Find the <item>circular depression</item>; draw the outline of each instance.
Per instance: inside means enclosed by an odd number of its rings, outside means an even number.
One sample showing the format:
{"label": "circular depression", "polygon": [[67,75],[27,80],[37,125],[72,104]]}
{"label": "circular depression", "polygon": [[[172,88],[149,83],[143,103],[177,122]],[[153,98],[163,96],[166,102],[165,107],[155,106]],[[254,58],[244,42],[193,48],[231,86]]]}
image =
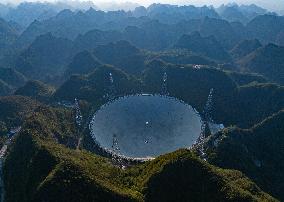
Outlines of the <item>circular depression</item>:
{"label": "circular depression", "polygon": [[168,96],[152,95],[133,95],[131,96],[121,97],[102,106],[94,115],[90,125],[91,133],[94,140],[103,148],[107,150],[112,150],[114,136],[117,141],[115,141],[119,146],[121,155],[133,158],[146,158],[155,157],[162,154],[174,151],[181,148],[187,148],[193,145],[198,138],[201,132],[201,119],[198,113],[189,105],[177,99]]}

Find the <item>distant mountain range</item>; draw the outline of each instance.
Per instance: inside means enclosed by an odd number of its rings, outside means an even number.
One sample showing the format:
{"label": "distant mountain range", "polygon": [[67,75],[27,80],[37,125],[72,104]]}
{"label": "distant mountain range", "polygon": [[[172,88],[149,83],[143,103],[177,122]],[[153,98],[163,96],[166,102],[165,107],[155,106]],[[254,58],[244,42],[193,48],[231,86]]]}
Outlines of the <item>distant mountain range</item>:
{"label": "distant mountain range", "polygon": [[[4,179],[5,201],[9,202],[68,201],[154,202],[193,201],[241,201],[245,202],[284,201],[283,187],[283,168],[284,74],[284,17],[270,12],[255,5],[241,6],[235,4],[223,5],[218,8],[189,6],[177,6],[165,4],[155,4],[145,7],[128,4],[130,11],[101,11],[88,1],[79,5],[74,4],[23,3],[16,7],[0,4],[0,92],[0,146],[8,149],[0,168],[0,178]],[[91,135],[90,124],[94,113],[113,98],[141,93],[167,95],[192,106],[204,121],[210,115],[210,123],[204,123],[204,136],[192,148],[182,149],[159,157],[152,161],[146,162],[121,158],[117,161],[115,155],[110,154],[98,145]],[[214,135],[209,131],[211,121],[225,127]]]}
{"label": "distant mountain range", "polygon": [[100,9],[107,11],[117,11],[119,10],[132,11],[132,15],[135,17],[147,16],[153,19],[158,19],[162,22],[169,23],[175,23],[181,20],[195,19],[205,17],[205,16],[213,18],[222,18],[229,21],[238,21],[244,23],[246,23],[258,15],[262,15],[268,13],[268,11],[253,4],[251,5],[242,5],[232,4],[222,5],[217,8],[209,7],[205,6],[201,7],[189,6],[178,6],[162,4],[153,4],[146,8],[137,4],[128,2],[122,3],[115,3],[107,2],[96,5],[90,1],[78,2],[73,1],[69,2],[46,3],[32,2],[25,2],[16,6],[8,4],[0,4],[0,17],[1,17],[8,21],[14,21],[23,27],[27,26],[35,20],[43,20],[54,16],[59,12],[65,9],[76,10],[88,10],[89,8]]}
{"label": "distant mountain range", "polygon": [[256,4],[246,5],[242,5],[240,6],[236,4],[230,4],[224,5],[224,4],[219,7],[216,10],[221,17],[231,22],[237,21],[239,22],[246,23],[248,22],[254,18],[259,15],[263,15],[268,13],[268,11],[267,10],[255,5]]}
{"label": "distant mountain range", "polygon": [[[121,11],[109,12],[107,13],[90,9],[85,12],[73,12],[70,10],[64,10],[57,14],[56,16],[46,20],[39,21],[35,21],[28,26],[26,30],[22,33],[17,42],[18,45],[22,46],[33,41],[37,36],[45,33],[50,32],[57,36],[72,39],[76,38],[80,34],[84,34],[89,31],[96,29],[107,30],[118,30],[122,31],[127,28],[130,28],[134,26],[144,29],[151,29],[152,27],[156,29],[160,28],[160,31],[167,31],[167,34],[172,35],[172,32],[176,32],[184,30],[182,34],[185,34],[190,31],[200,31],[204,36],[213,35],[225,45],[225,47],[234,45],[238,40],[246,38],[257,38],[265,43],[272,42],[274,43],[281,42],[281,34],[283,34],[283,17],[272,15],[259,15],[246,25],[239,24],[235,22],[231,23],[225,20],[221,20],[217,15],[210,15],[210,9],[207,11],[202,11],[203,15],[191,16],[180,18],[173,16],[156,16],[160,13],[154,14],[150,14],[143,17],[135,18],[135,10],[133,13]],[[194,7],[188,7],[192,9],[201,9]],[[270,21],[278,22],[272,25]],[[181,16],[185,16],[181,12]],[[269,33],[273,30],[272,34]]]}
{"label": "distant mountain range", "polygon": [[44,20],[54,16],[59,12],[64,9],[79,10],[89,9],[91,7],[96,8],[96,7],[91,1],[87,2],[79,2],[73,1],[66,3],[61,2],[53,3],[27,2],[23,2],[16,6],[8,4],[0,4],[0,16],[6,20],[15,22],[23,27],[26,27],[35,20]]}

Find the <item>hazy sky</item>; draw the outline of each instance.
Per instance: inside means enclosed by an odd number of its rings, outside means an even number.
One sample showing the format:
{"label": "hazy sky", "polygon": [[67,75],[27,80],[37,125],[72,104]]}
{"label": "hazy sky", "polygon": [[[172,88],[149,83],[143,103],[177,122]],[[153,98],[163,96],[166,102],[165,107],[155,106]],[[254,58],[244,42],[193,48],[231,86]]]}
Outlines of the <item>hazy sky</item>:
{"label": "hazy sky", "polygon": [[[217,6],[223,3],[226,3],[224,4],[235,2],[239,4],[249,4],[253,3],[260,6],[270,9],[275,10],[284,10],[284,0],[90,0],[94,2],[94,4],[98,4],[107,2],[111,2],[122,3],[127,1],[129,2],[138,3],[146,6],[152,3],[156,3],[158,2],[162,3],[177,4],[181,5],[188,4],[192,4],[201,6],[202,5],[212,5]],[[25,1],[40,1],[38,0],[0,0],[0,2],[4,2],[4,3],[8,2],[17,3]],[[42,1],[48,1],[52,2],[59,1],[70,1],[68,0],[39,0]],[[80,1],[89,1],[87,0],[77,0]]]}

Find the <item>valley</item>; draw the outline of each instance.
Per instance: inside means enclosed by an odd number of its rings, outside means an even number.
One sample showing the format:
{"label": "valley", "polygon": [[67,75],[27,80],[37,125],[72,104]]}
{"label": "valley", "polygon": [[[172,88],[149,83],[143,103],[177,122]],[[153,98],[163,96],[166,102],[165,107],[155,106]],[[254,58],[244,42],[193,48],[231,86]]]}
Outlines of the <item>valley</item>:
{"label": "valley", "polygon": [[56,3],[24,2],[14,7],[8,4],[0,4],[0,188],[1,202],[62,202],[66,201],[99,202],[176,202],[222,201],[267,202],[284,201],[284,111],[284,16],[253,4],[249,5],[224,4],[219,7],[186,5],[182,6],[156,3],[147,7],[139,6],[130,10],[103,11],[91,2]]}

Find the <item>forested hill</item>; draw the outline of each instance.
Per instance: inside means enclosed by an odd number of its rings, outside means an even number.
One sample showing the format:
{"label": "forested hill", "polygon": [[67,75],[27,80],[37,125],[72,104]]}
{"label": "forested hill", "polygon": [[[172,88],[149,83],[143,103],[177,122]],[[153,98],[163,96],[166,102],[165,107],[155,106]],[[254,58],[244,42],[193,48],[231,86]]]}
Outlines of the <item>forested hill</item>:
{"label": "forested hill", "polygon": [[[4,202],[118,201],[160,202],[191,201],[241,202],[283,201],[284,161],[283,145],[284,75],[284,16],[254,5],[227,4],[219,7],[207,6],[198,7],[192,5],[180,6],[164,4],[153,4],[147,7],[129,3],[112,5],[118,8],[123,5],[131,10],[116,9],[111,11],[101,10],[99,5],[89,2],[72,2],[66,3],[21,3],[17,7],[0,3],[0,183],[0,195],[4,195]],[[175,121],[171,113],[177,111],[181,114],[177,121],[191,127],[193,124],[185,119],[185,113],[172,105],[165,109],[157,101],[156,112],[150,105],[137,107],[142,111],[135,119],[124,120],[131,129],[123,129],[122,134],[111,134],[106,143],[113,143],[109,148],[100,143],[93,129],[93,119],[98,111],[132,96],[151,96],[188,106],[197,118],[200,125],[196,139],[192,139],[192,145],[187,145],[153,159],[151,154],[142,159],[121,156],[119,135],[128,140],[134,134],[135,124],[140,124],[143,129],[139,138],[145,138],[141,147],[157,149],[158,145],[151,145],[151,140],[164,140],[169,144],[175,144],[181,129],[180,125],[173,127]],[[169,139],[159,131],[159,137],[151,137],[151,131],[157,130],[148,119],[147,113],[160,113],[169,121],[165,123],[156,117],[159,127],[170,132]],[[121,113],[132,113],[130,102],[127,109],[116,108],[120,112],[113,115],[122,119]],[[110,124],[104,124],[104,133],[116,127],[123,128],[114,121]],[[138,145],[136,138],[133,145]]]}

